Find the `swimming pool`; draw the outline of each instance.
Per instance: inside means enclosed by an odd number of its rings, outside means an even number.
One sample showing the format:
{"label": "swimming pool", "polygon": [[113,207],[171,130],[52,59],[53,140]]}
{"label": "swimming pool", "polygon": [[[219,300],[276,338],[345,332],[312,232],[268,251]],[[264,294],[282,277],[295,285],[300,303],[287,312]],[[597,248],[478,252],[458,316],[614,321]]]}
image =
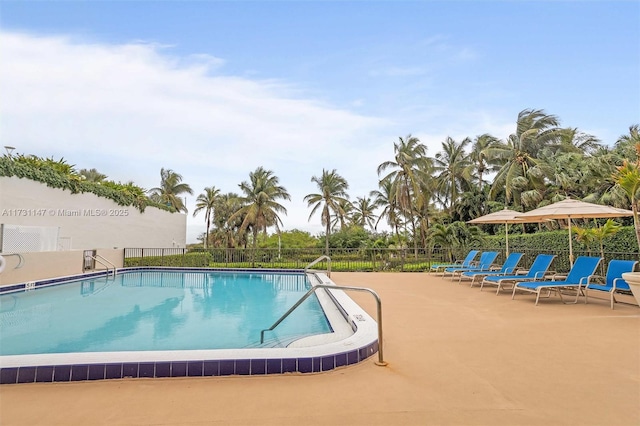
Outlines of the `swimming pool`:
{"label": "swimming pool", "polygon": [[[12,355],[81,352],[146,351],[244,348],[260,345],[260,332],[272,324],[310,288],[307,275],[290,273],[149,271],[131,271],[111,277],[95,277],[63,285],[51,286],[34,291],[0,296],[0,328],[2,339],[0,355]],[[268,336],[268,344],[273,347],[284,347],[293,340],[304,336],[333,332],[317,298],[307,300]]]}
{"label": "swimming pool", "polygon": [[[261,345],[257,331],[267,328],[305,293],[311,279],[317,284],[333,284],[325,274],[302,274],[298,271],[253,271],[159,268],[124,268],[114,279],[95,274],[62,278],[1,288],[9,297],[3,296],[1,339],[9,343],[26,318],[30,318],[30,338],[37,341],[37,350],[4,349],[0,359],[0,383],[67,381],[130,377],[172,377],[321,372],[359,362],[376,353],[378,346],[375,321],[340,290],[316,290],[317,301],[307,300],[272,333],[267,333],[266,345]],[[84,322],[94,322],[90,333],[74,332],[82,337],[67,338],[64,344],[48,338],[49,330],[58,328],[46,303],[24,302],[34,296],[46,299],[47,291],[72,293],[83,302],[94,298],[97,304],[81,313]],[[252,294],[245,302],[210,297],[226,292],[232,287],[240,288],[239,294]],[[134,293],[143,297],[136,302],[116,303],[111,299],[121,290],[130,299]],[[230,334],[242,338],[241,342],[232,341],[216,326],[225,321],[233,326]],[[116,315],[110,319],[103,318],[103,304],[115,306]],[[8,306],[25,293],[29,297],[20,300],[21,310]],[[152,334],[152,342],[139,345],[143,333]],[[195,337],[195,345],[186,343],[189,336]],[[216,334],[225,337],[219,342],[213,342]],[[211,319],[216,309],[223,317]],[[219,303],[204,304],[207,297]],[[248,325],[249,318],[257,319],[256,324]],[[275,297],[267,300],[267,293],[274,293]],[[273,285],[264,286],[265,279]],[[74,323],[70,316],[64,321]]]}

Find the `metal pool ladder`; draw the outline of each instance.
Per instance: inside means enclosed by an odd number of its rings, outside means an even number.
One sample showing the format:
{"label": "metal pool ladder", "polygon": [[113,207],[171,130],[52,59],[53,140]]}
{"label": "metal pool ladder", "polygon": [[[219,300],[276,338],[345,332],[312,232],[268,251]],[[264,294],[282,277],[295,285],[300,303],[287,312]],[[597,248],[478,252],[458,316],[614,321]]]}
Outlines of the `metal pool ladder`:
{"label": "metal pool ladder", "polygon": [[[117,273],[117,267],[111,262],[109,260],[98,254],[94,254],[96,255],[88,255],[95,261],[96,261],[101,264],[106,268],[107,274],[107,278],[112,271],[113,277],[115,277]],[[109,268],[110,265],[112,269]]]}
{"label": "metal pool ladder", "polygon": [[328,277],[330,277],[331,271],[331,259],[328,255],[323,255],[318,258],[306,266],[304,270],[305,273],[313,266],[325,259],[327,260],[327,270],[322,272],[326,272]]}
{"label": "metal pool ladder", "polygon": [[286,312],[269,328],[261,331],[261,336],[260,340],[261,344],[264,343],[264,332],[273,330],[314,292],[319,288],[367,292],[373,295],[376,301],[377,307],[378,341],[378,360],[375,365],[382,366],[386,366],[387,364],[383,358],[383,343],[382,314],[382,309],[381,300],[377,293],[369,288],[348,286],[339,286],[327,284],[318,284],[313,286]]}

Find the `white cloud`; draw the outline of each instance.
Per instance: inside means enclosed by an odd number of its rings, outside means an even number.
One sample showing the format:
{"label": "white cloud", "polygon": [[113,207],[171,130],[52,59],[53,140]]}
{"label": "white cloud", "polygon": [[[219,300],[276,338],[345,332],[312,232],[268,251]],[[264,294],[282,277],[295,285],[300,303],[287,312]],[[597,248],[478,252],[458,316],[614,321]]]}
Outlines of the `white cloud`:
{"label": "white cloud", "polygon": [[[283,218],[286,229],[298,228],[320,233],[320,225],[307,222],[309,211],[301,198],[315,189],[309,179],[324,169],[335,168],[350,181],[355,198],[377,187],[375,168],[380,161],[376,132],[388,124],[384,120],[360,115],[292,95],[298,88],[279,81],[254,80],[214,74],[225,61],[206,55],[193,55],[183,60],[169,56],[170,47],[140,43],[120,45],[84,44],[65,37],[44,37],[2,32],[3,65],[0,69],[2,137],[5,144],[16,146],[18,153],[63,157],[80,168],[96,168],[115,180],[134,182],[146,188],[158,186],[160,167],[170,168],[181,174],[196,193],[186,201],[192,212],[194,198],[207,186],[215,185],[224,192],[238,192],[238,186],[258,165],[272,170],[292,195],[292,203],[285,203],[289,214]],[[203,219],[189,215],[189,242],[194,240]]]}
{"label": "white cloud", "polygon": [[[272,170],[292,196],[291,202],[283,202],[289,214],[282,217],[285,229],[303,229],[315,234],[323,232],[318,216],[308,222],[309,210],[303,200],[304,196],[317,190],[310,180],[324,169],[336,169],[350,184],[349,193],[353,199],[366,195],[378,185],[377,165],[393,157],[393,143],[410,132],[428,146],[428,155],[433,156],[442,148],[440,144],[448,135],[458,139],[488,132],[502,138],[509,135],[515,116],[496,122],[493,114],[464,109],[432,101],[427,105],[408,103],[389,118],[367,116],[321,102],[306,95],[306,89],[284,81],[259,79],[223,74],[225,59],[206,54],[172,55],[172,46],[139,42],[117,45],[80,41],[65,36],[36,36],[24,33],[0,32],[2,65],[0,69],[0,122],[3,144],[15,146],[20,153],[65,159],[78,168],[95,168],[117,181],[132,181],[145,188],[158,186],[162,167],[177,171],[194,190],[194,195],[187,197],[187,207],[193,212],[195,198],[205,187],[214,185],[223,192],[239,192],[238,186],[258,165]],[[188,216],[188,241],[192,242],[205,229],[202,215],[195,218]],[[356,99],[351,108],[359,109],[363,101]],[[398,71],[420,73],[417,67]],[[436,38],[425,43],[437,45],[441,40]]]}

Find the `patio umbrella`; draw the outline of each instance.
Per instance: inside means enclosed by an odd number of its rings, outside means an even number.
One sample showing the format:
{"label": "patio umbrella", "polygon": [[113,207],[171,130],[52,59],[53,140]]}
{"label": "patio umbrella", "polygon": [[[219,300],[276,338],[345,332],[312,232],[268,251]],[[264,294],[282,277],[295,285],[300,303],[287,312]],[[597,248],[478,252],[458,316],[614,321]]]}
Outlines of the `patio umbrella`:
{"label": "patio umbrella", "polygon": [[517,216],[523,213],[505,208],[502,210],[491,213],[468,221],[467,223],[478,224],[505,224],[505,233],[506,253],[507,257],[509,255],[508,232],[508,224],[513,223],[524,223],[528,221]]}
{"label": "patio umbrella", "polygon": [[563,200],[528,212],[519,214],[518,217],[527,221],[539,221],[553,219],[567,219],[569,232],[569,257],[572,266],[574,259],[572,246],[571,219],[587,218],[606,218],[632,216],[633,212],[629,210],[621,209],[605,205],[589,203],[569,198]]}

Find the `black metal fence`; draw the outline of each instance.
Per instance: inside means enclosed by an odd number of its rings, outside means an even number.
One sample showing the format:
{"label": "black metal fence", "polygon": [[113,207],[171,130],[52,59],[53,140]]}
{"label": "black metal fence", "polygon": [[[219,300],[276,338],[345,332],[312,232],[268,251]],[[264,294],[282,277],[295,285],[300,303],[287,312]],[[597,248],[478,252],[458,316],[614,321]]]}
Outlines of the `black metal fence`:
{"label": "black metal fence", "polygon": [[[217,268],[303,269],[313,261],[325,254],[323,249],[209,249],[163,248],[126,248],[124,252],[124,266],[135,266],[206,267]],[[430,250],[420,249],[416,252],[412,249],[330,249],[331,270],[348,272],[365,271],[386,271],[419,272],[428,271],[432,264],[459,261],[465,257],[469,249],[458,249],[439,248]],[[569,250],[548,250],[543,253],[557,255],[550,269],[559,272],[566,272],[570,269]],[[638,253],[610,253],[606,253],[603,265],[603,273],[608,262],[613,259],[638,259]],[[531,250],[517,250],[525,254],[519,264],[523,267],[527,268],[541,251]],[[315,265],[313,269],[327,269],[327,261],[322,261]],[[502,251],[496,260],[497,265],[504,261],[506,252]],[[582,255],[597,256],[600,253],[574,252],[575,257]]]}

